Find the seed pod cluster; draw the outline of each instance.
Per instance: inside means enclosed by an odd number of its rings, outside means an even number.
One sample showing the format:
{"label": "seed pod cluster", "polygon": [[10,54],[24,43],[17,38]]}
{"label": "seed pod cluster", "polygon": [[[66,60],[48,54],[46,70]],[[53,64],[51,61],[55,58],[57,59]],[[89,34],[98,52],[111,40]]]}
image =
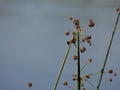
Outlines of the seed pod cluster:
{"label": "seed pod cluster", "polygon": [[90,45],[93,44],[91,42],[91,38],[93,37],[89,36],[84,36],[86,37],[82,38],[82,42],[86,42],[85,41]]}

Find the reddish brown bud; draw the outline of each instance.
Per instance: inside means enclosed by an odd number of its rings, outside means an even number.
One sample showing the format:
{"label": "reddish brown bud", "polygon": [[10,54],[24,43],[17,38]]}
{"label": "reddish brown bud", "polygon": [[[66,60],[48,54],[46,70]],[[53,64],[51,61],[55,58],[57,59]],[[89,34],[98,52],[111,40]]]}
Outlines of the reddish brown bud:
{"label": "reddish brown bud", "polygon": [[88,75],[84,76],[88,79],[90,79],[90,75]]}
{"label": "reddish brown bud", "polygon": [[66,82],[65,80],[63,83],[64,86],[67,86],[68,84],[67,80]]}
{"label": "reddish brown bud", "polygon": [[76,42],[76,38],[74,36],[71,41],[74,45]]}
{"label": "reddish brown bud", "polygon": [[28,84],[28,87],[32,87],[32,83],[30,81]]}
{"label": "reddish brown bud", "polygon": [[88,61],[91,62],[92,62],[92,58],[89,58]]}
{"label": "reddish brown bud", "polygon": [[80,49],[81,53],[82,53],[86,51],[86,49],[87,48],[83,47]]}
{"label": "reddish brown bud", "polygon": [[74,19],[71,17],[68,19],[72,21]]}
{"label": "reddish brown bud", "polygon": [[69,35],[70,33],[71,32],[66,32],[65,35]]}
{"label": "reddish brown bud", "polygon": [[112,82],[112,78],[110,78],[109,81]]}
{"label": "reddish brown bud", "polygon": [[95,23],[90,19],[89,22],[89,27],[94,27]]}
{"label": "reddish brown bud", "polygon": [[107,72],[111,74],[113,73],[113,70],[111,69]]}
{"label": "reddish brown bud", "polygon": [[120,12],[120,8],[117,8],[116,11],[119,12]]}
{"label": "reddish brown bud", "polygon": [[75,60],[79,59],[78,58],[78,56],[74,55],[73,58]]}
{"label": "reddish brown bud", "polygon": [[76,18],[73,22],[74,25],[79,25],[79,20],[77,19]]}
{"label": "reddish brown bud", "polygon": [[67,41],[67,44],[70,45],[70,41]]}

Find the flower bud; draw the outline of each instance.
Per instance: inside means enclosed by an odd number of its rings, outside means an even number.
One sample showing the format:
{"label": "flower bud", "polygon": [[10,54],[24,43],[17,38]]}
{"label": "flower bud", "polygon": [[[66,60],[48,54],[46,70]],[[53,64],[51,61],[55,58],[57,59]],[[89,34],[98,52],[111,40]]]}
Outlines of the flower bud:
{"label": "flower bud", "polygon": [[68,36],[70,33],[71,32],[67,32],[64,34]]}
{"label": "flower bud", "polygon": [[119,12],[120,12],[120,8],[117,8],[116,11]]}
{"label": "flower bud", "polygon": [[82,53],[86,51],[86,49],[87,48],[83,47],[80,49],[81,53]]}
{"label": "flower bud", "polygon": [[67,80],[66,82],[65,80],[63,83],[64,86],[67,86],[68,84]]}
{"label": "flower bud", "polygon": [[89,22],[89,27],[94,27],[95,23],[90,19]]}
{"label": "flower bud", "polygon": [[75,60],[79,59],[78,58],[78,56],[74,55],[73,58]]}
{"label": "flower bud", "polygon": [[28,84],[28,87],[32,87],[32,83],[30,81]]}
{"label": "flower bud", "polygon": [[78,24],[79,26],[79,20],[77,19],[76,18],[73,22],[73,24],[77,26]]}

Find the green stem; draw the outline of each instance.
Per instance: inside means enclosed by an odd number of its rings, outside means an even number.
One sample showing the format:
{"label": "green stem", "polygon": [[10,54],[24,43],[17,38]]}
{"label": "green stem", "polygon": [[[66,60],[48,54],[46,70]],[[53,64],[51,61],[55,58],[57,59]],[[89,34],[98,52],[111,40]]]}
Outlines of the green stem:
{"label": "green stem", "polygon": [[103,75],[106,64],[108,57],[109,53],[112,43],[113,39],[116,29],[118,22],[120,14],[120,13],[119,11],[118,15],[115,25],[113,31],[110,41],[106,55],[103,65],[103,67],[102,67],[100,76],[98,84],[96,90],[100,90],[99,89]]}
{"label": "green stem", "polygon": [[62,71],[64,67],[68,54],[70,50],[71,45],[72,43],[70,41],[70,44],[68,46],[65,56],[64,56],[62,64],[57,77],[55,84],[53,88],[53,90],[56,90],[58,83],[62,73]]}
{"label": "green stem", "polygon": [[77,73],[78,77],[76,83],[76,90],[80,90],[80,45],[79,41],[80,35],[79,36],[80,32],[78,30],[77,35],[77,43],[78,45],[77,50],[78,58],[77,69]]}

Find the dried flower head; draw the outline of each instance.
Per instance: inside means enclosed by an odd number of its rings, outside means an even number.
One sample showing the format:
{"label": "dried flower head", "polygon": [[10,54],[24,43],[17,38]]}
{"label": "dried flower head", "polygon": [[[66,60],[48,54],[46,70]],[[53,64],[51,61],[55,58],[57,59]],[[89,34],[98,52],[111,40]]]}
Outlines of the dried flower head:
{"label": "dried flower head", "polygon": [[88,79],[90,79],[90,75],[88,75],[84,76]]}
{"label": "dried flower head", "polygon": [[68,84],[67,80],[66,82],[65,80],[63,83],[64,86],[67,86]]}
{"label": "dried flower head", "polygon": [[109,81],[112,82],[112,78],[110,78]]}
{"label": "dried flower head", "polygon": [[66,32],[65,35],[69,35],[70,33],[71,32]]}
{"label": "dried flower head", "polygon": [[117,8],[116,11],[119,12],[120,12],[120,8]]}
{"label": "dried flower head", "polygon": [[76,18],[73,22],[73,24],[77,26],[78,24],[79,26],[79,20],[77,19]]}
{"label": "dried flower head", "polygon": [[91,62],[92,62],[92,58],[89,58],[88,61]]}
{"label": "dried flower head", "polygon": [[86,51],[86,49],[87,48],[83,47],[80,49],[81,53],[82,53]]}
{"label": "dried flower head", "polygon": [[68,46],[70,43],[70,41],[67,41]]}
{"label": "dried flower head", "polygon": [[28,87],[32,87],[32,83],[30,81],[28,84]]}
{"label": "dried flower head", "polygon": [[79,59],[78,58],[78,56],[74,55],[73,58],[75,60]]}
{"label": "dried flower head", "polygon": [[74,36],[71,41],[71,43],[75,44],[76,42],[76,38]]}
{"label": "dried flower head", "polygon": [[94,27],[95,23],[90,19],[89,22],[89,27]]}
{"label": "dried flower head", "polygon": [[74,19],[71,17],[68,19],[72,21]]}
{"label": "dried flower head", "polygon": [[111,74],[113,73],[113,70],[111,69],[107,72]]}

